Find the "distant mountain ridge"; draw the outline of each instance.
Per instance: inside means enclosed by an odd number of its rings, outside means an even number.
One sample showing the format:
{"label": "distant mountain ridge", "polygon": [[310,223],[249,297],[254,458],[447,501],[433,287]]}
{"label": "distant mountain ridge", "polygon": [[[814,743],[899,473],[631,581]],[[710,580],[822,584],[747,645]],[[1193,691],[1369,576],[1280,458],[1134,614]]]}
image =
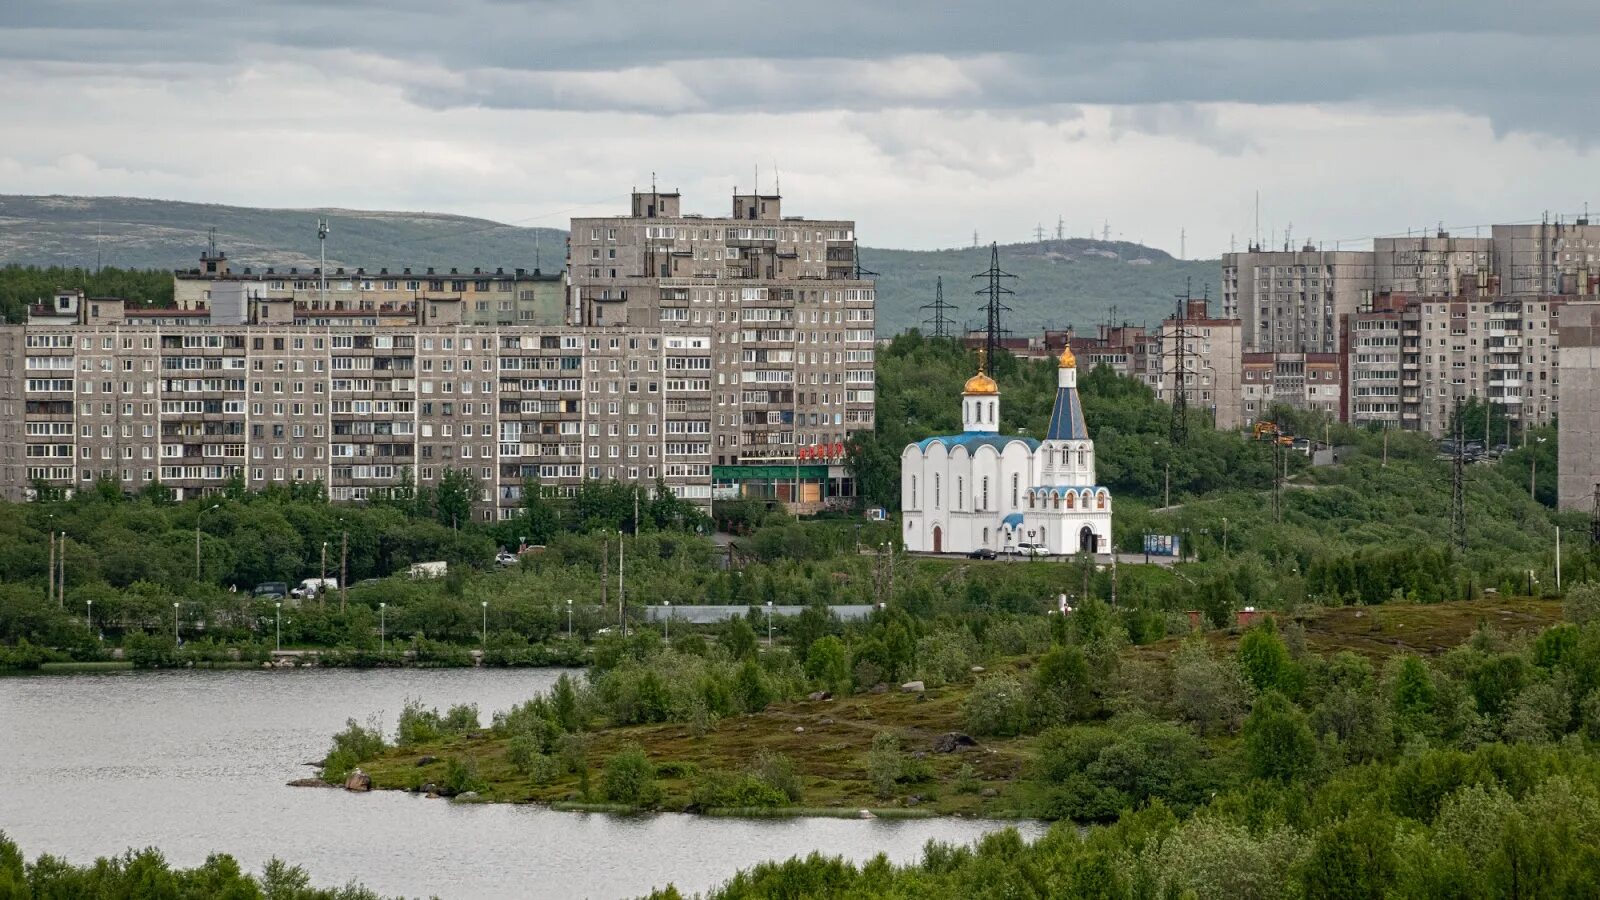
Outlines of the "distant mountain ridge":
{"label": "distant mountain ridge", "polygon": [[[134,198],[0,195],[0,264],[173,270],[195,266],[214,229],[217,246],[239,267],[309,268],[318,265],[317,218],[329,219],[328,262],[329,268],[485,268],[560,270],[564,264],[566,230],[519,227],[483,219],[438,213],[333,209],[269,209]],[[1110,320],[1153,323],[1170,312],[1188,277],[1196,295],[1220,276],[1218,261],[1179,261],[1163,251],[1128,242],[1105,242],[1080,238],[1002,245],[1001,268],[1018,276],[1005,282],[1015,293],[1007,298],[1003,324],[1018,337],[1049,327],[1087,327]],[[919,307],[933,301],[936,277],[942,276],[956,326],[982,324],[981,300],[972,293],[984,284],[971,276],[989,268],[988,247],[918,251],[862,247],[862,266],[877,273],[880,333],[890,334],[920,325],[930,314]]]}

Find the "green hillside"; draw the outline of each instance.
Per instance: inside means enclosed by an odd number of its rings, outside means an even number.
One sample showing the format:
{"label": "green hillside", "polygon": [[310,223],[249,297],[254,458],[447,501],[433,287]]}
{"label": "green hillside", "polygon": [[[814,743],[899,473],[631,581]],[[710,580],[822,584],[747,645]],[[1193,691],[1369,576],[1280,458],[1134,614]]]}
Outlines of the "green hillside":
{"label": "green hillside", "polygon": [[[481,219],[432,213],[299,209],[268,209],[129,198],[0,195],[0,265],[169,270],[193,265],[215,227],[218,246],[239,266],[315,267],[318,253],[315,224],[319,217],[329,218],[332,232],[327,246],[329,267],[560,268],[564,260],[564,229],[515,227]],[[1002,246],[1001,267],[1018,276],[1007,284],[1015,292],[1004,325],[1020,336],[1048,327],[1086,326],[1109,319],[1113,306],[1118,321],[1151,323],[1166,315],[1188,276],[1197,292],[1219,278],[1217,261],[1177,261],[1165,252],[1131,243],[1076,239]],[[971,293],[983,284],[970,276],[989,267],[987,247],[924,251],[862,248],[864,267],[878,273],[880,333],[893,334],[918,325],[928,316],[920,307],[933,299],[935,278],[942,275],[957,326],[983,321],[978,299]]]}

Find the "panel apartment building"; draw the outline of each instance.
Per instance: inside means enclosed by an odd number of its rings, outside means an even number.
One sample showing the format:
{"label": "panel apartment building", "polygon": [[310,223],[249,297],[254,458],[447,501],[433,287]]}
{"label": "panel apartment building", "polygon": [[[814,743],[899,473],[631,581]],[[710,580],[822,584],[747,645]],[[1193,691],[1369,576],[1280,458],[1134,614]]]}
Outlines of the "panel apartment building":
{"label": "panel apartment building", "polygon": [[515,516],[525,478],[537,478],[544,489],[568,493],[585,480],[664,481],[676,494],[704,505],[710,501],[711,330],[686,328],[292,324],[285,301],[261,301],[244,323],[206,323],[207,315],[125,310],[120,301],[86,299],[67,292],[26,325],[0,326],[0,495],[24,500],[36,483],[72,491],[105,478],[132,492],[158,480],[184,498],[214,491],[236,477],[253,489],[276,483],[319,481],[335,501],[364,499],[409,477],[423,486],[437,481],[447,468],[468,469],[482,484],[474,515],[485,520]]}
{"label": "panel apartment building", "polygon": [[459,303],[462,324],[485,326],[548,326],[565,324],[565,280],[560,273],[550,274],[525,269],[463,272],[453,268],[447,270],[403,268],[397,271],[335,268],[324,279],[318,268],[254,271],[248,267],[235,269],[224,253],[212,248],[201,254],[198,267],[174,271],[174,301],[178,309],[188,311],[210,310],[214,293],[240,287],[249,300],[291,300],[301,318],[312,324],[344,324],[412,317],[429,302]]}
{"label": "panel apartment building", "polygon": [[719,496],[761,496],[810,505],[854,490],[842,459],[844,443],[852,432],[874,427],[875,288],[858,270],[855,222],[785,217],[778,195],[734,193],[730,217],[710,217],[682,213],[679,193],[634,192],[628,216],[572,219],[568,252],[568,322],[595,329],[708,330],[712,337],[712,355],[698,375],[711,381],[713,476]]}

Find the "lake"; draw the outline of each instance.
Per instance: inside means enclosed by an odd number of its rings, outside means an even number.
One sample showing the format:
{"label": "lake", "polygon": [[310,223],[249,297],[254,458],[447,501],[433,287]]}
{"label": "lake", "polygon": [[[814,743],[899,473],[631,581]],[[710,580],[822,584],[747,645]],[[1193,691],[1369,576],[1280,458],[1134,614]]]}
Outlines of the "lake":
{"label": "lake", "polygon": [[320,887],[357,881],[383,894],[445,898],[634,897],[671,882],[686,893],[705,891],[753,863],[817,851],[862,861],[881,851],[896,861],[914,861],[928,839],[967,843],[1003,823],[961,820],[722,819],[680,815],[620,816],[557,812],[536,806],[462,805],[394,792],[352,793],[284,786],[287,781],[314,774],[304,763],[320,758],[346,719],[378,714],[388,735],[407,697],[441,708],[461,702],[476,702],[483,719],[553,685],[559,671],[482,669],[312,670],[132,672],[0,678],[0,826],[30,858],[48,852],[80,863],[135,847],[156,846],[175,864],[192,867],[212,851],[229,853],[254,872],[272,855],[307,869]]}

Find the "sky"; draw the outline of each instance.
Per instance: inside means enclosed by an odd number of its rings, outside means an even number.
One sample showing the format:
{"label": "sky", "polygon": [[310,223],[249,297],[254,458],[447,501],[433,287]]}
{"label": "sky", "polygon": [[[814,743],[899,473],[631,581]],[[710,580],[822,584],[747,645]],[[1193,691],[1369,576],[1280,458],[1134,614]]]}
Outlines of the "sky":
{"label": "sky", "polygon": [[1075,238],[1103,232],[1195,258],[1243,247],[1258,231],[1266,242],[1354,247],[1370,237],[1439,227],[1470,235],[1476,226],[1580,213],[1595,200],[1599,5],[1591,0],[1417,0],[1401,5],[1373,0],[1119,0],[762,2],[587,0],[0,0],[0,193],[118,195],[257,206],[419,210],[473,215],[529,226],[566,227],[569,216],[623,213],[632,187],[681,190],[685,211],[726,214],[732,189],[782,190],[787,214],[857,219],[860,239],[871,246],[923,249],[1031,239],[1037,225]]}

